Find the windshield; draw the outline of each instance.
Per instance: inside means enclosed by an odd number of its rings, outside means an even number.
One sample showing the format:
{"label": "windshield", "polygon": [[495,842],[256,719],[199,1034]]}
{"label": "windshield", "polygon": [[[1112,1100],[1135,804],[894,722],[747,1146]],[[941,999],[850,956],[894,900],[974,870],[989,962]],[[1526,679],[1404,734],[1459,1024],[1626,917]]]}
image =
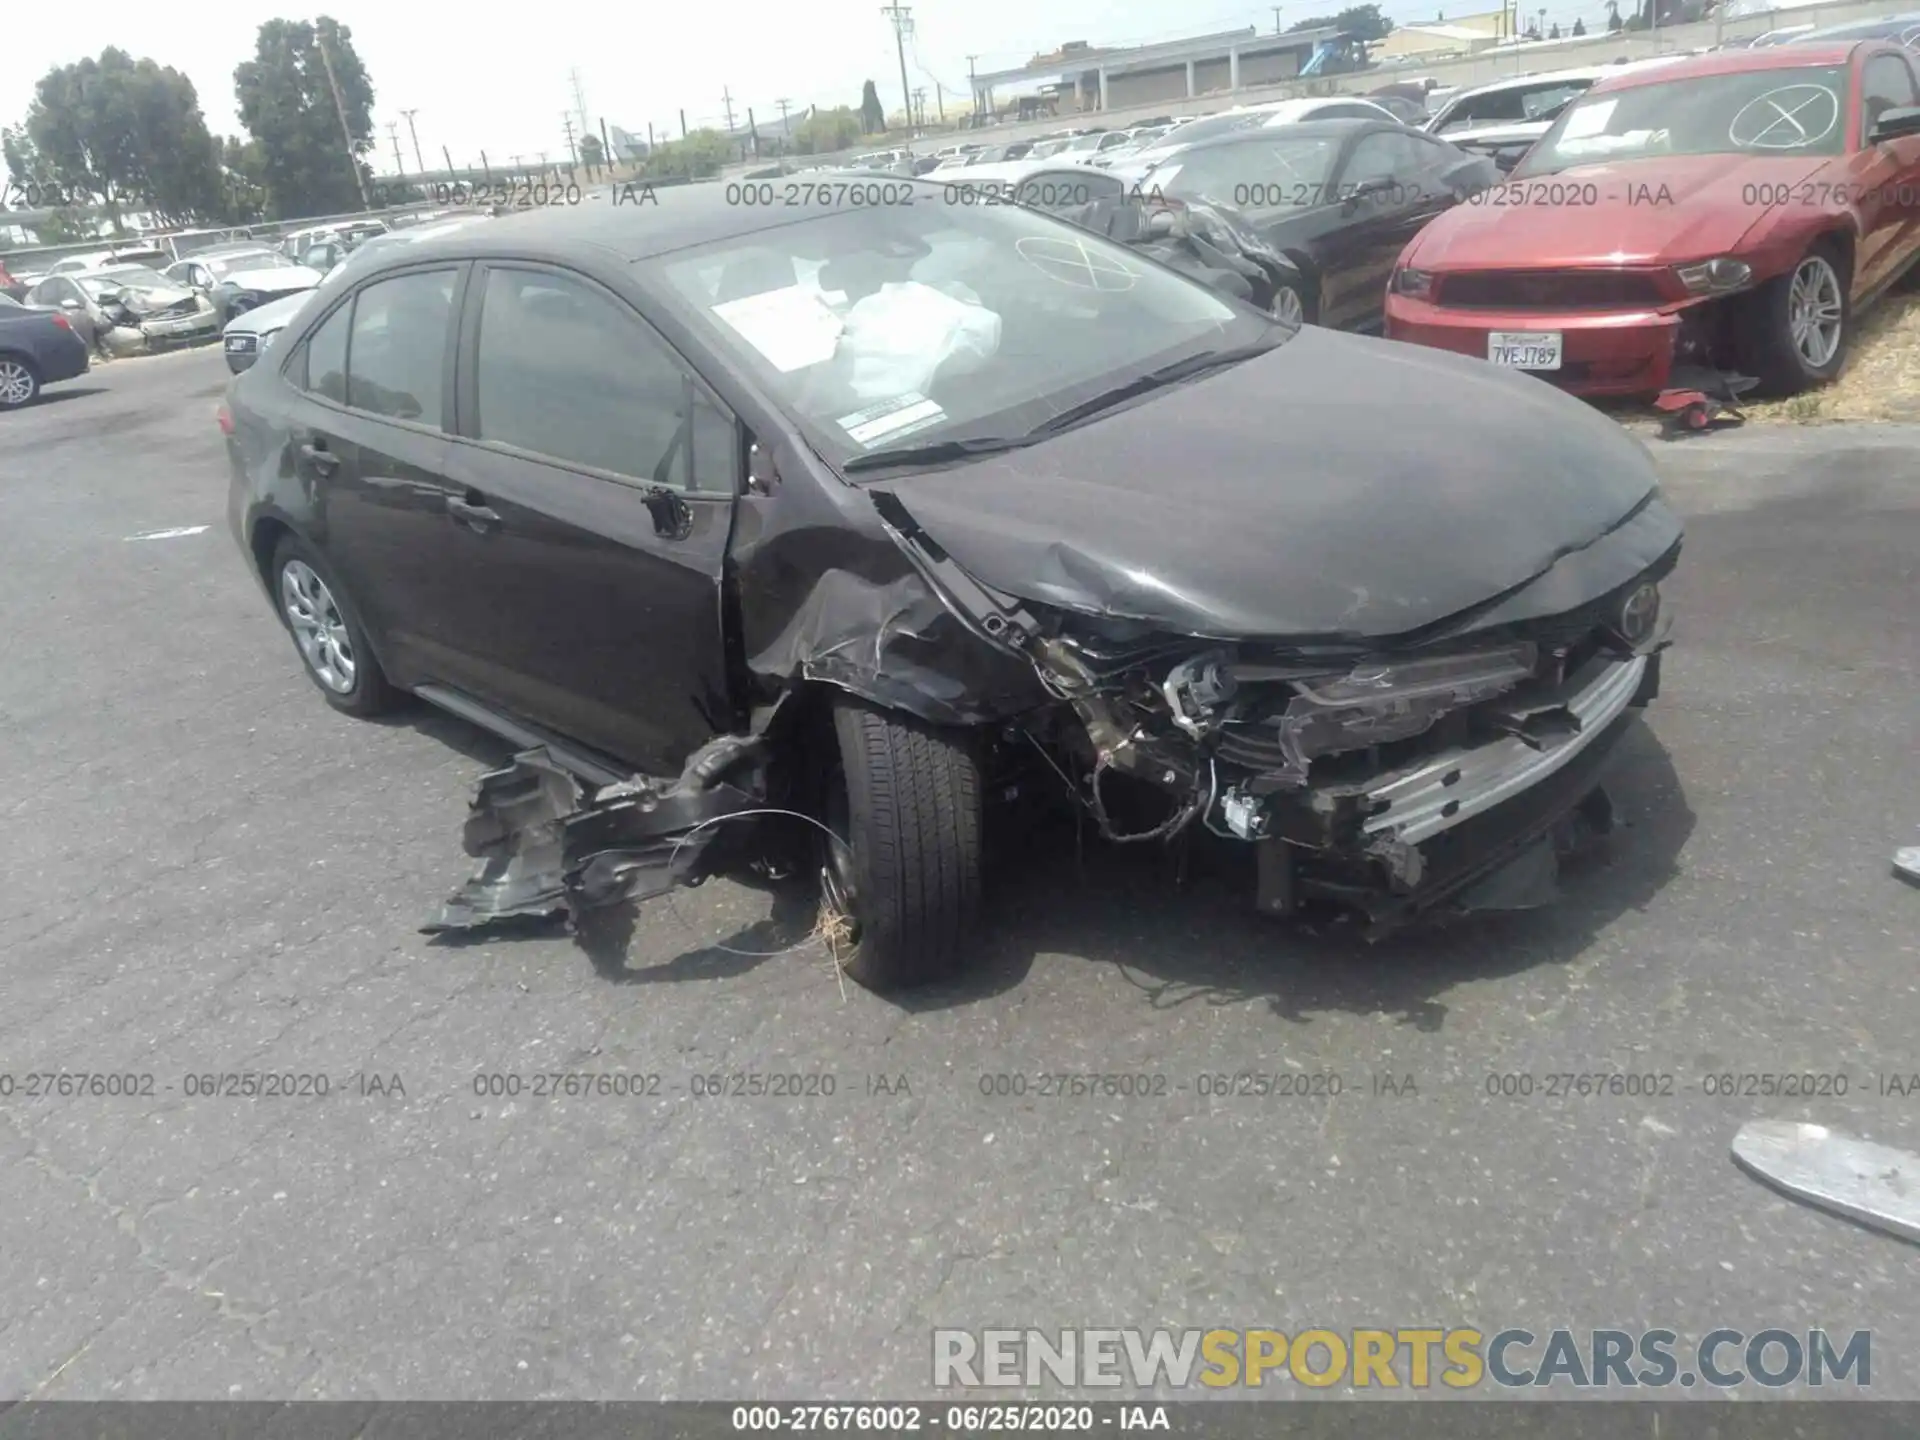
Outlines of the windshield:
{"label": "windshield", "polygon": [[1587,91],[1595,82],[1589,78],[1577,78],[1545,83],[1529,87],[1515,86],[1485,94],[1460,98],[1444,111],[1434,130],[1443,134],[1465,129],[1534,122],[1550,119],[1570,101]]}
{"label": "windshield", "polygon": [[131,267],[124,269],[104,270],[72,277],[91,298],[98,298],[104,294],[122,290],[171,290],[181,288],[178,284],[145,267]]}
{"label": "windshield", "polygon": [[816,451],[840,464],[863,454],[954,439],[1024,435],[1067,408],[1166,365],[1199,355],[1285,338],[1291,332],[1124,248],[1030,210],[1002,206],[920,205],[833,213],[640,263],[662,297],[722,352],[735,357],[803,424]]}
{"label": "windshield", "polygon": [[1547,173],[1578,164],[1680,155],[1741,154],[1835,155],[1842,152],[1848,78],[1845,67],[1793,67],[1703,76],[1651,83],[1587,97],[1568,109],[1533,149],[1514,177]]}
{"label": "windshield", "polygon": [[1328,181],[1342,142],[1337,136],[1288,134],[1283,132],[1182,151],[1152,171],[1151,185],[1163,193],[1180,199],[1202,199],[1257,215],[1279,210],[1312,208],[1327,202],[1332,194]]}
{"label": "windshield", "polygon": [[1268,112],[1254,111],[1207,117],[1173,127],[1151,144],[1155,148],[1176,143],[1185,144],[1235,132],[1261,124],[1268,118]]}
{"label": "windshield", "polygon": [[262,249],[255,251],[240,252],[204,258],[201,262],[220,280],[232,273],[273,268],[293,268],[295,263],[280,253]]}

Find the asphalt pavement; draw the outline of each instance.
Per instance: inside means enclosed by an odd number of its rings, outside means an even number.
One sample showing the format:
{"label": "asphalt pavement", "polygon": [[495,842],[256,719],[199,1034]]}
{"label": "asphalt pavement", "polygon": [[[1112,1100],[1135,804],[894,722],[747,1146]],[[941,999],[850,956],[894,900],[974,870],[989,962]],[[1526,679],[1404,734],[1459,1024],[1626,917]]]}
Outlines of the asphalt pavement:
{"label": "asphalt pavement", "polygon": [[[0,423],[0,1078],[0,1396],[4,1398],[843,1398],[928,1395],[933,1326],[1477,1326],[1873,1330],[1873,1395],[1920,1398],[1920,1297],[1913,1248],[1783,1199],[1734,1168],[1727,1145],[1750,1117],[1809,1118],[1920,1150],[1920,1096],[1886,1080],[1920,1072],[1920,893],[1890,876],[1891,851],[1920,835],[1920,442],[1896,427],[1744,432],[1658,447],[1671,501],[1689,523],[1664,693],[1618,753],[1612,787],[1624,824],[1550,909],[1366,944],[1253,917],[1249,897],[1203,869],[1178,889],[1161,860],[1040,843],[998,877],[983,957],[963,981],[899,1004],[841,984],[818,945],[764,960],[728,952],[768,944],[764,893],[720,883],[642,911],[622,963],[547,929],[482,943],[435,943],[417,929],[468,871],[459,836],[472,785],[504,747],[431,712],[368,725],[324,707],[227,535],[216,352],[117,362]],[[1648,1075],[1653,1095],[1490,1096],[1502,1077],[1581,1072]],[[1713,1095],[1714,1075],[1844,1075],[1815,1100]],[[1213,1096],[1204,1075],[1339,1075],[1340,1094]],[[27,1076],[49,1072],[127,1076],[134,1095],[27,1096]],[[1141,1075],[1146,1094],[1040,1095],[1057,1073]],[[637,1094],[534,1095],[539,1074],[624,1075]],[[237,1097],[210,1077],[267,1072],[327,1094]]]}

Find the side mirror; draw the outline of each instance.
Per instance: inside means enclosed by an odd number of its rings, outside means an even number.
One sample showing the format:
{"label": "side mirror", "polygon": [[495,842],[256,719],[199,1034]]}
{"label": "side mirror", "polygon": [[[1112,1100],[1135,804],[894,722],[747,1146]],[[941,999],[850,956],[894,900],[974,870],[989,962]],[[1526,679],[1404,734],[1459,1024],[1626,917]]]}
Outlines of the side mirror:
{"label": "side mirror", "polygon": [[1375,179],[1362,182],[1349,193],[1343,204],[1343,210],[1350,215],[1362,206],[1385,192],[1388,187],[1388,181]]}
{"label": "side mirror", "polygon": [[1885,110],[1872,126],[1867,137],[1867,144],[1877,144],[1920,134],[1920,107],[1900,107]]}

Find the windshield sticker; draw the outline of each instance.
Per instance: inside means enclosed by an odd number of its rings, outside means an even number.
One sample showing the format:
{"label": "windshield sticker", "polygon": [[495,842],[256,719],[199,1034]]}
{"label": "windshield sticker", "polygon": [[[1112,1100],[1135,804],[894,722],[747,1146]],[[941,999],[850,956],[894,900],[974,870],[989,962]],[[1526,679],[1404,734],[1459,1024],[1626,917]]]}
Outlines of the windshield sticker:
{"label": "windshield sticker", "polygon": [[1827,86],[1803,83],[1781,87],[1758,96],[1740,109],[1729,126],[1729,140],[1738,149],[1795,150],[1818,143],[1837,126],[1840,116],[1840,98]]}
{"label": "windshield sticker", "polygon": [[909,392],[841,417],[837,422],[853,441],[868,448],[882,439],[890,439],[937,424],[946,417],[940,404],[916,392]]}
{"label": "windshield sticker", "polygon": [[817,289],[795,285],[745,297],[714,306],[711,311],[744,339],[781,373],[789,373],[831,360],[843,330],[843,322],[826,306]]}
{"label": "windshield sticker", "polygon": [[1617,99],[1605,99],[1575,108],[1569,116],[1561,136],[1561,140],[1588,138],[1603,133],[1618,104]]}

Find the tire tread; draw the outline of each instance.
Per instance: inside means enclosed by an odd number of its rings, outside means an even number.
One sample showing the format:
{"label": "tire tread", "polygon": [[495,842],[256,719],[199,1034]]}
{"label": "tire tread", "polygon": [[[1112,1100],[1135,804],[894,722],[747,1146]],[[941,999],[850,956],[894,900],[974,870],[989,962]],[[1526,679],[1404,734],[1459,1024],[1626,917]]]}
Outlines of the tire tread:
{"label": "tire tread", "polygon": [[835,728],[848,790],[848,810],[859,886],[862,936],[845,967],[857,980],[873,989],[904,987],[936,979],[957,967],[978,914],[982,847],[981,787],[978,763],[965,736],[847,700],[835,706]]}

